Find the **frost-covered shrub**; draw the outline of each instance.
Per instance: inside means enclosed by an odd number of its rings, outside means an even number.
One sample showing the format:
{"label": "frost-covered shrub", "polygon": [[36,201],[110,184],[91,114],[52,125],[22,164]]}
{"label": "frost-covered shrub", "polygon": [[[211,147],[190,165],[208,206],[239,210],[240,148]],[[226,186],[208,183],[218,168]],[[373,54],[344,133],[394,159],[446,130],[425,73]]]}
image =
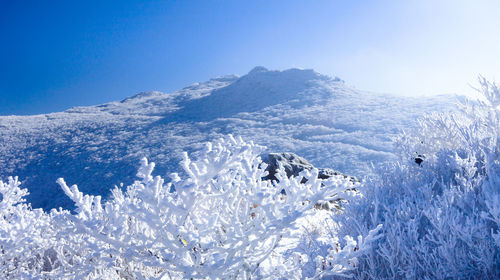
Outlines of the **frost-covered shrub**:
{"label": "frost-covered shrub", "polygon": [[[483,100],[462,104],[457,113],[427,116],[422,121],[419,129],[402,136],[397,143],[400,150],[400,160],[392,166],[376,168],[374,176],[354,185],[347,179],[336,177],[320,180],[316,169],[302,172],[299,177],[288,178],[283,170],[277,172],[277,182],[262,180],[267,174],[259,156],[263,147],[230,136],[208,144],[195,161],[185,154],[182,164],[183,173],[171,175],[167,184],[162,177],[152,175],[154,164],[144,159],[138,173],[140,180],[123,190],[115,187],[110,198],[104,203],[99,196],[83,195],[76,185],[69,187],[62,178],[57,180],[65,194],[76,203],[76,215],[61,209],[46,213],[38,209],[34,210],[22,200],[28,191],[19,188],[17,177],[0,183],[0,274],[2,278],[105,279],[177,279],[182,278],[207,279],[248,278],[281,279],[304,278],[413,279],[500,279],[500,90],[496,85],[480,79]],[[343,198],[342,208],[329,217],[329,235],[312,233],[306,228],[306,239],[280,247],[297,221],[313,210],[315,203]]]}
{"label": "frost-covered shrub", "polygon": [[59,211],[53,210],[49,215],[40,209],[36,209],[32,210],[30,205],[25,203],[24,197],[28,194],[27,189],[19,189],[20,183],[17,178],[10,177],[7,182],[0,181],[0,191],[2,200],[0,202],[0,276],[10,278],[30,278],[35,275],[42,275],[54,271],[63,271],[62,263],[69,261],[73,258],[72,254],[67,251],[67,244],[65,240],[58,240],[57,234],[65,227],[57,218],[58,216],[70,214],[66,211]]}
{"label": "frost-covered shrub", "polygon": [[[345,214],[333,217],[342,226],[340,235],[353,235],[366,232],[377,224],[383,224],[381,231],[382,236],[368,253],[358,259],[359,269],[354,271],[352,276],[363,279],[500,279],[500,145],[499,141],[500,115],[500,90],[496,85],[480,79],[483,100],[462,104],[457,113],[445,115],[431,115],[424,118],[419,129],[402,137],[397,144],[401,149],[401,161],[392,166],[377,169],[378,176],[368,179],[360,190],[363,196],[346,205]],[[415,161],[416,157],[423,159],[418,165]]]}
{"label": "frost-covered shrub", "polygon": [[[143,159],[138,175],[141,179],[123,191],[116,187],[109,198],[104,204],[99,196],[83,195],[76,185],[69,187],[62,178],[57,180],[65,194],[75,202],[76,214],[61,210],[48,213],[38,210],[32,210],[21,198],[27,194],[26,190],[20,190],[18,179],[10,179],[8,183],[0,182],[0,191],[3,196],[0,206],[0,232],[0,258],[3,277],[12,278],[46,277],[51,278],[101,278],[132,279],[153,278],[248,278],[252,276],[274,278],[269,270],[259,269],[262,263],[270,257],[287,231],[304,212],[313,208],[316,203],[325,201],[353,187],[353,183],[339,176],[324,180],[318,179],[318,170],[305,171],[297,178],[288,178],[282,169],[277,175],[279,182],[272,182],[261,179],[266,176],[265,166],[258,156],[263,150],[259,146],[231,136],[208,144],[195,162],[185,154],[182,164],[186,178],[173,173],[168,184],[161,177],[152,175],[154,164]],[[370,246],[358,238],[358,243],[349,237],[344,237],[349,242],[341,250],[319,262],[318,278],[322,273],[341,272],[356,268],[352,263],[361,251],[355,246]],[[294,272],[296,262],[275,257],[290,273]],[[368,240],[372,239],[373,233],[368,235]],[[300,275],[300,271],[295,271],[295,276]]]}

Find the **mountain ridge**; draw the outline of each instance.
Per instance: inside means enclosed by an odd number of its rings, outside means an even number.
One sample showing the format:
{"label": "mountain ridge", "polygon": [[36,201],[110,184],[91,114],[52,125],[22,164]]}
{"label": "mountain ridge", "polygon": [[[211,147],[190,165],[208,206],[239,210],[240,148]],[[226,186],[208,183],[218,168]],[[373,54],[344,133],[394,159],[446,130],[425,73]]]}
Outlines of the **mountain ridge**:
{"label": "mountain ridge", "polygon": [[72,204],[55,183],[56,178],[64,177],[68,183],[76,183],[86,193],[106,196],[114,185],[127,184],[133,182],[140,158],[146,157],[157,163],[156,171],[160,176],[176,171],[183,151],[196,151],[203,143],[228,134],[238,135],[268,147],[268,152],[293,152],[307,159],[316,166],[329,167],[351,175],[362,177],[368,174],[371,162],[383,163],[395,160],[392,138],[397,136],[400,131],[415,126],[417,118],[425,112],[441,111],[451,109],[455,98],[448,96],[419,99],[371,93],[354,89],[338,78],[322,75],[312,70],[291,69],[282,71],[274,71],[261,67],[256,67],[247,74],[240,77],[233,75],[224,76],[193,84],[172,93],[151,92],[138,94],[122,100],[93,106],[71,108],[63,112],[30,116],[12,116],[0,117],[0,126],[4,132],[0,137],[0,179],[12,175],[18,175],[32,194],[28,198],[34,207],[41,207],[47,210],[54,207],[72,208]]}

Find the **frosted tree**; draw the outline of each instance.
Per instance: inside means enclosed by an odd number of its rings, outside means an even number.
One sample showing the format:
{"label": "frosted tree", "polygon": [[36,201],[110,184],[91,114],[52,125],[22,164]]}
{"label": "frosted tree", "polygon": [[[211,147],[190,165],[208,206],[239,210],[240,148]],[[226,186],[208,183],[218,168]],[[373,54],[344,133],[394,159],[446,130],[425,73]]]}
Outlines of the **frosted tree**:
{"label": "frosted tree", "polygon": [[19,187],[21,183],[16,176],[15,178],[10,177],[7,182],[0,181],[0,195],[1,193],[0,209],[0,275],[9,278],[27,278],[34,275],[40,275],[58,268],[61,264],[57,257],[57,252],[55,251],[58,247],[55,238],[57,230],[52,218],[62,212],[54,211],[50,214],[45,213],[40,209],[32,210],[30,205],[25,203],[24,196],[28,195],[28,191]]}
{"label": "frosted tree", "polygon": [[[327,180],[318,179],[318,170],[304,171],[300,177],[288,178],[283,170],[277,174],[278,181],[272,182],[261,179],[266,176],[265,166],[258,156],[262,151],[263,147],[230,136],[208,144],[197,159],[193,160],[185,153],[182,165],[186,179],[177,174],[172,174],[168,184],[161,177],[152,175],[155,165],[143,158],[138,174],[141,179],[123,191],[115,187],[110,198],[104,204],[99,196],[83,195],[76,185],[69,187],[63,179],[57,180],[63,191],[75,202],[77,214],[73,215],[66,211],[53,212],[51,216],[44,214],[58,228],[54,232],[56,243],[52,245],[55,260],[60,268],[49,271],[47,275],[63,277],[93,278],[97,277],[134,279],[149,278],[248,278],[263,271],[257,271],[261,263],[266,260],[278,245],[285,231],[308,209],[353,187],[352,182],[341,177],[334,177]],[[344,261],[339,256],[336,261]],[[300,182],[307,178],[306,184]]]}
{"label": "frosted tree", "polygon": [[345,215],[332,217],[343,226],[339,235],[354,235],[365,232],[378,224],[384,224],[380,232],[382,236],[358,261],[358,268],[349,275],[361,279],[498,279],[500,275],[500,246],[499,242],[500,219],[499,140],[500,115],[499,108],[500,92],[498,86],[480,78],[482,100],[460,104],[456,113],[431,115],[422,119],[420,127],[415,131],[402,136],[397,144],[401,152],[400,161],[392,166],[378,168],[375,176],[367,180],[360,190],[362,195],[345,206]]}
{"label": "frosted tree", "polygon": [[[75,226],[81,234],[90,236],[88,247],[100,248],[90,255],[97,254],[101,267],[118,264],[120,274],[136,278],[145,277],[144,272],[156,269],[156,276],[166,275],[171,277],[196,278],[227,278],[240,277],[247,278],[254,274],[262,261],[266,259],[278,244],[283,233],[302,213],[327,197],[332,197],[352,187],[352,183],[345,179],[319,180],[317,170],[306,171],[301,175],[308,180],[306,184],[300,183],[302,178],[287,178],[283,170],[277,175],[280,183],[261,180],[266,175],[265,168],[258,156],[263,148],[259,146],[231,136],[212,143],[208,143],[203,153],[195,162],[185,154],[182,166],[188,177],[183,179],[177,174],[171,174],[171,183],[165,184],[163,178],[151,176],[155,165],[143,159],[138,175],[142,180],[128,187],[125,193],[117,188],[113,190],[111,199],[102,206],[99,198],[81,194],[76,186],[69,188],[61,178],[58,182],[65,192],[76,204],[78,213],[75,220]],[[281,193],[282,189],[286,190],[286,196]]]}
{"label": "frosted tree", "polygon": [[[376,168],[374,176],[355,184],[341,177],[318,179],[318,170],[305,170],[297,177],[288,178],[283,170],[279,171],[274,182],[264,180],[266,167],[258,156],[264,148],[231,136],[207,144],[195,160],[185,154],[180,174],[171,174],[167,182],[159,176],[153,176],[154,164],[143,159],[137,175],[141,179],[124,189],[115,188],[104,203],[99,196],[85,195],[74,185],[69,187],[63,179],[58,180],[62,190],[77,205],[75,214],[60,209],[45,213],[26,204],[23,198],[27,193],[16,178],[0,181],[0,275],[5,278],[104,279],[155,279],[300,278],[308,276],[319,279],[352,277],[358,279],[500,279],[500,108],[500,90],[495,84],[480,79],[482,100],[461,104],[456,113],[426,116],[422,121],[419,129],[402,136],[397,143],[400,148],[400,159],[394,165]],[[318,249],[303,252],[294,247],[290,255],[280,255],[276,250],[291,226],[316,204],[338,198],[348,200],[330,218],[335,227],[329,239],[318,242]],[[282,271],[261,267],[266,260]],[[312,274],[307,266],[312,264],[314,268]]]}

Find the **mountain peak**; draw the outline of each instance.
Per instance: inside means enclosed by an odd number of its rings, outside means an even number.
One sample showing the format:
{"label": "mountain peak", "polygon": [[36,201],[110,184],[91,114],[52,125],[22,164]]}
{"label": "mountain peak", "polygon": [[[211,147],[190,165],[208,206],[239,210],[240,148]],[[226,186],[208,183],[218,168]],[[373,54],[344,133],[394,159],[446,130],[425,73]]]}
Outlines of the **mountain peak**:
{"label": "mountain peak", "polygon": [[[303,105],[312,100],[310,97],[307,102],[304,98],[306,90],[309,96],[315,96],[319,98],[319,95],[326,93],[331,94],[328,88],[325,87],[322,82],[337,81],[329,77],[320,74],[311,69],[307,70],[294,68],[281,71],[277,70],[269,70],[261,66],[257,66],[247,74],[222,87],[215,88],[207,94],[201,95],[197,98],[186,99],[185,102],[179,103],[179,110],[166,114],[164,120],[165,123],[175,121],[210,121],[219,118],[223,118],[232,117],[240,113],[248,113],[255,112],[274,105],[281,104],[301,104]],[[314,88],[314,94],[310,91]],[[301,98],[303,102],[298,102]]]}
{"label": "mountain peak", "polygon": [[250,75],[263,72],[266,72],[270,71],[266,68],[262,66],[257,66],[255,67],[247,74]]}

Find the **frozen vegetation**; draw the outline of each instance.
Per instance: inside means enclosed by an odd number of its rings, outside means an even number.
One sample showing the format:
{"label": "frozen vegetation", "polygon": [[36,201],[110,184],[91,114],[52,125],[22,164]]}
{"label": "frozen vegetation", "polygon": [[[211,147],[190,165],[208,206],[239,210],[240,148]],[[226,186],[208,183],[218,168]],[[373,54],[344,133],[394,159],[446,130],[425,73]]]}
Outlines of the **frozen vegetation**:
{"label": "frozen vegetation", "polygon": [[[100,197],[82,194],[76,185],[69,187],[62,178],[57,180],[64,193],[76,204],[75,214],[59,209],[47,213],[39,209],[33,210],[22,201],[27,190],[19,188],[19,181],[12,177],[5,183],[0,181],[0,191],[4,197],[0,204],[0,249],[0,271],[5,278],[49,277],[54,278],[86,278],[127,279],[160,278],[216,279],[261,277],[265,278],[301,276],[300,267],[309,262],[308,256],[299,251],[283,256],[270,256],[276,253],[281,241],[294,226],[295,222],[318,203],[348,195],[356,185],[341,176],[325,180],[317,179],[318,170],[306,171],[299,177],[287,178],[283,170],[276,175],[280,182],[263,180],[265,167],[259,157],[262,147],[229,136],[213,143],[208,143],[199,159],[192,161],[186,153],[181,164],[187,176],[181,177],[175,173],[170,175],[172,182],[166,184],[161,177],[152,175],[155,164],[143,159],[137,175],[141,179],[128,186],[125,192],[117,188],[113,189],[111,198],[103,204]],[[353,269],[357,260],[379,236],[380,225],[356,239],[346,236],[347,243],[323,259],[314,258],[310,261],[319,265],[313,276],[342,274]],[[282,261],[283,270],[268,262],[273,260]],[[325,261],[336,264],[324,266]],[[302,178],[308,179],[306,183],[301,183]]]}
{"label": "frozen vegetation", "polygon": [[[16,177],[0,182],[0,274],[7,279],[37,278],[60,279],[354,279],[499,279],[500,272],[500,88],[480,78],[481,99],[457,105],[453,111],[442,112],[446,97],[432,107],[429,101],[372,96],[347,87],[338,79],[327,78],[311,71],[293,70],[278,72],[257,68],[242,78],[226,77],[190,87],[171,95],[151,93],[97,107],[78,108],[62,113],[43,116],[3,118],[2,123],[19,123],[5,135],[26,135],[11,146],[33,139],[35,147],[82,138],[81,145],[63,145],[66,156],[88,155],[105,166],[100,150],[82,151],[83,143],[95,142],[97,148],[129,139],[132,146],[112,146],[115,158],[132,160],[141,153],[127,154],[162,140],[175,146],[163,151],[177,167],[165,167],[158,176],[153,163],[142,157],[135,180],[126,187],[114,187],[106,198],[84,192],[76,185],[69,186],[63,178],[58,179],[58,191],[74,205],[73,211],[60,208],[46,211],[30,206],[24,199],[28,193]],[[305,170],[296,177],[287,177],[284,170],[278,171],[275,181],[264,180],[266,171],[260,155],[270,149],[255,143],[271,143],[272,149],[300,152],[318,165],[332,167],[362,177],[360,183],[341,176],[319,179],[317,169]],[[264,101],[250,94],[234,95],[254,86],[260,92],[279,93],[279,98],[267,95]],[[315,204],[335,200],[339,207],[329,211],[315,209]],[[82,180],[98,185],[106,173],[97,173]],[[38,149],[24,149],[21,153],[36,158],[44,155]],[[234,107],[215,106],[228,99],[243,100]],[[37,130],[52,134],[51,138],[29,138]],[[70,175],[75,176],[79,162],[61,161],[62,165],[74,163]],[[201,146],[194,143],[221,135]],[[175,157],[171,153],[182,147],[186,150]],[[343,164],[362,164],[358,167],[342,168]],[[196,108],[205,108],[201,117],[196,114]],[[228,132],[237,132],[245,137],[233,137]],[[82,129],[91,123],[95,129]],[[341,153],[349,145],[356,147]],[[41,122],[27,122],[31,117]]]}

